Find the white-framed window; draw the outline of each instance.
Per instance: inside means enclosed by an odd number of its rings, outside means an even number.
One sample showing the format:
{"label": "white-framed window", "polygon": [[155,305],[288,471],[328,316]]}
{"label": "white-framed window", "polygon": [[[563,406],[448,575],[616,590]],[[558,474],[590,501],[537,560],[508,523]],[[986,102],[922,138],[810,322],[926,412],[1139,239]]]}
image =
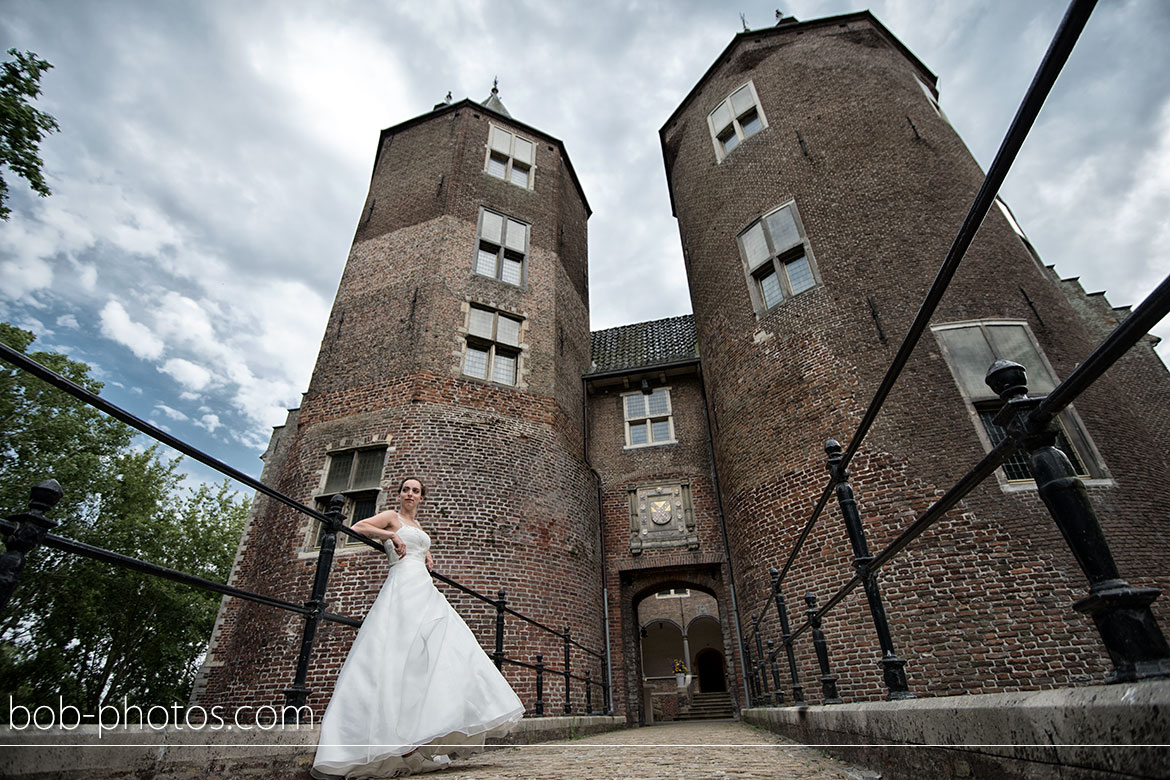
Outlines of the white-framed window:
{"label": "white-framed window", "polygon": [[535,164],[535,143],[492,124],[489,127],[489,140],[485,165],[486,173],[526,189],[532,189]]}
{"label": "white-framed window", "polygon": [[[318,511],[328,512],[332,495],[343,494],[346,500],[343,510],[346,517],[345,524],[349,526],[376,513],[376,507],[387,451],[385,446],[338,450],[327,454],[326,475],[324,485],[315,502]],[[319,546],[323,528],[319,522],[312,521],[315,528],[313,535],[313,546]],[[353,542],[348,536],[338,535],[338,546]]]}
{"label": "white-framed window", "polygon": [[673,588],[657,592],[654,596],[659,599],[689,597],[690,595],[689,589],[685,588]]}
{"label": "white-framed window", "polygon": [[502,384],[514,386],[518,382],[520,355],[520,334],[523,320],[489,308],[471,305],[469,309],[463,371],[465,375]]}
{"label": "white-framed window", "polygon": [[627,393],[622,396],[625,422],[626,448],[649,446],[675,442],[670,393],[669,388],[659,387],[648,394],[638,391]]}
{"label": "white-framed window", "polygon": [[934,91],[934,90],[921,79],[916,76],[916,80],[918,85],[936,113],[936,114],[949,123],[949,119],[943,111]]}
{"label": "white-framed window", "polygon": [[765,312],[784,300],[818,285],[817,271],[793,201],[766,214],[754,222],[737,237],[748,281],[751,299],[758,314]]}
{"label": "white-framed window", "polygon": [[[999,444],[1008,433],[992,420],[1004,404],[983,380],[994,360],[1003,359],[1019,363],[1027,369],[1029,395],[1040,396],[1050,393],[1059,382],[1026,323],[1021,321],[987,320],[983,321],[943,324],[932,328],[954,377],[973,415],[979,421],[978,432],[988,450]],[[1108,478],[1096,450],[1074,410],[1070,406],[1056,418],[1058,432],[1056,446],[1064,452],[1079,475],[1092,479]],[[1025,452],[1016,452],[1002,465],[1002,474],[1009,483],[1029,483],[1033,480]]]}
{"label": "white-framed window", "polygon": [[523,284],[526,268],[530,230],[527,224],[485,208],[481,207],[474,272],[518,287]]}
{"label": "white-framed window", "polygon": [[745,140],[768,126],[766,119],[753,83],[749,81],[735,90],[708,115],[708,122],[718,161],[722,161],[725,157]]}

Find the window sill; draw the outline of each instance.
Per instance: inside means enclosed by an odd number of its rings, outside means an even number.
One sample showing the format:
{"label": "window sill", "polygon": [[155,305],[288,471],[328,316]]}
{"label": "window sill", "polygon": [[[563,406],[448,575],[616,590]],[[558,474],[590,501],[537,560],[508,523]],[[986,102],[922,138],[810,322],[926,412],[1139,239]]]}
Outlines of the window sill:
{"label": "window sill", "polygon": [[509,384],[490,380],[462,373],[459,376],[460,379],[476,383],[485,386],[498,389],[519,390],[528,386],[518,382],[515,384]]}
{"label": "window sill", "polygon": [[674,445],[678,443],[677,439],[673,439],[667,441],[633,445],[626,445],[622,448],[625,450],[637,450]]}
{"label": "window sill", "polygon": [[769,308],[757,310],[755,314],[758,321],[762,321],[777,312],[782,310],[792,301],[821,289],[821,284],[819,283],[812,287],[790,296],[786,297]]}
{"label": "window sill", "polygon": [[473,271],[471,275],[472,279],[481,279],[496,283],[508,288],[523,291],[527,288],[523,283],[519,284],[514,284],[490,275],[483,274]]}
{"label": "window sill", "polygon": [[[1037,486],[1033,480],[1007,481],[997,475],[1001,491],[1005,493],[1013,493],[1036,492]],[[1117,483],[1111,478],[1095,478],[1079,477],[1087,489],[1095,487],[1106,488],[1116,487]]]}
{"label": "window sill", "polygon": [[505,178],[499,177],[484,170],[481,171],[482,175],[492,179],[492,180],[508,184],[517,188],[523,191],[534,192],[534,186],[523,186],[515,183]]}
{"label": "window sill", "polygon": [[[771,124],[762,128],[755,133],[741,141],[731,151],[723,153],[717,160],[717,165],[722,165],[725,161],[734,156],[736,152],[743,148],[746,144],[750,143],[753,138],[758,138],[771,129]],[[718,138],[715,143],[719,143]]]}

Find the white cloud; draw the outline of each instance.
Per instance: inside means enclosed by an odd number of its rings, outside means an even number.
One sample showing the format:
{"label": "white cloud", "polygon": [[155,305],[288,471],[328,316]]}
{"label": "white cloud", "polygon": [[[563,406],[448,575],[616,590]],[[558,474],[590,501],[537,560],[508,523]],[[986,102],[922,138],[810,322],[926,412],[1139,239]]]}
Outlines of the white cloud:
{"label": "white cloud", "polygon": [[131,320],[129,315],[120,303],[111,299],[101,311],[101,328],[103,335],[129,348],[137,357],[151,360],[161,357],[165,344],[146,327]]}
{"label": "white cloud", "polygon": [[222,424],[217,414],[205,414],[201,417],[200,417],[196,424],[205,429],[210,433],[214,433]]}
{"label": "white cloud", "polygon": [[179,421],[185,421],[191,418],[187,415],[180,411],[172,408],[164,404],[156,404],[155,408],[163,412],[169,419]]}
{"label": "white cloud", "polygon": [[80,324],[75,316],[71,314],[66,314],[58,317],[56,320],[58,326],[74,329],[80,328]]}
{"label": "white cloud", "polygon": [[48,263],[38,257],[25,256],[0,263],[0,275],[5,281],[0,289],[5,297],[16,299],[25,298],[36,291],[49,287],[53,280],[53,269]]}
{"label": "white cloud", "polygon": [[173,358],[168,360],[159,370],[173,378],[189,391],[199,391],[204,389],[210,384],[212,377],[211,373],[203,367],[182,358]]}

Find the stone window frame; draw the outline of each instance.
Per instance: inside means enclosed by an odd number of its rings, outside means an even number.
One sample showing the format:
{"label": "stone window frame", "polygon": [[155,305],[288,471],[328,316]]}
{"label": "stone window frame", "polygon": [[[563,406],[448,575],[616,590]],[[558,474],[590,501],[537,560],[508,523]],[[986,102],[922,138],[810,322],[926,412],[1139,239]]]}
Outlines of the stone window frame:
{"label": "stone window frame", "polygon": [[660,599],[685,598],[691,595],[689,588],[671,588],[666,590],[655,592],[655,598]]}
{"label": "stone window frame", "polygon": [[[767,119],[752,80],[748,80],[731,91],[707,116],[707,122],[717,161],[721,162],[745,141],[768,127]],[[735,100],[736,96],[742,96],[751,101],[745,104],[743,99]],[[751,122],[754,114],[756,123]]]}
{"label": "stone window frame", "polygon": [[[495,280],[511,286],[522,287],[526,286],[531,234],[531,225],[494,209],[480,206],[477,227],[477,238],[472,268],[473,274]],[[500,218],[499,235],[491,236],[493,217]],[[511,278],[509,262],[520,265],[513,282]],[[522,238],[519,242],[513,241],[514,233],[523,230]],[[490,262],[491,272],[486,272]]]}
{"label": "stone window frame", "polygon": [[[523,341],[526,319],[516,314],[484,304],[469,302],[466,307],[467,314],[464,326],[461,330],[463,335],[463,348],[460,359],[460,371],[462,376],[506,387],[520,387],[525,346]],[[484,355],[483,375],[469,372],[470,362],[474,353]],[[511,381],[500,381],[498,372],[502,360],[511,360]],[[515,325],[515,334],[513,338],[510,327],[503,333],[499,332],[501,319]],[[484,328],[482,312],[491,316],[490,328]],[[478,318],[476,312],[482,313]]]}
{"label": "stone window frame", "polygon": [[[390,447],[383,443],[340,447],[327,450],[319,489],[313,497],[315,508],[321,512],[328,512],[332,496],[340,493],[347,498],[342,511],[346,517],[344,524],[350,526],[377,513],[377,506],[381,493],[381,484]],[[355,485],[354,481],[358,476],[359,454],[380,452],[381,458],[374,478],[361,481]],[[346,455],[352,458],[344,485],[331,484],[335,459]],[[323,525],[311,518],[307,548],[319,549]],[[337,544],[339,548],[346,545],[365,546],[347,536],[338,534]]]}
{"label": "stone window frame", "polygon": [[[790,299],[821,286],[822,280],[795,199],[791,199],[753,219],[737,234],[736,239],[753,308],[758,318]],[[781,225],[777,216],[784,212],[790,215],[796,241],[786,243],[782,236],[773,235]],[[764,245],[748,237],[758,228]],[[808,273],[794,277],[793,271],[801,271],[802,260]],[[758,248],[753,254],[752,247],[762,248],[766,254],[760,256]]]}
{"label": "stone window frame", "polygon": [[[1002,402],[981,379],[990,365],[980,368],[972,363],[965,371],[953,345],[944,334],[949,331],[978,328],[982,334],[993,359],[1005,358],[1023,364],[1028,369],[1029,394],[1033,396],[1047,395],[1060,381],[1025,320],[995,318],[944,323],[930,326],[944,358],[963,399],[977,434],[986,451],[990,452],[1004,437],[1005,432],[991,420],[1002,406]],[[1070,405],[1056,417],[1058,432],[1057,446],[1066,453],[1082,480],[1091,485],[1114,485],[1105,463],[1076,410]],[[1026,456],[1017,452],[995,472],[1001,487],[1004,491],[1035,490],[1035,484],[1027,465]],[[996,344],[989,328],[1018,328],[1035,354],[1029,357],[1005,352],[1003,344]]]}
{"label": "stone window frame", "polygon": [[[668,445],[677,443],[673,413],[673,401],[669,386],[655,387],[650,394],[637,390],[620,394],[624,424],[625,446],[626,450]],[[660,392],[664,394],[666,401],[666,411],[661,413],[653,413],[649,406],[649,399]],[[628,398],[639,397],[644,399],[643,406],[644,414],[631,416]],[[634,443],[633,426],[645,423],[646,428],[647,442]],[[668,438],[658,440],[654,438],[654,423],[666,422],[667,426]]]}
{"label": "stone window frame", "polygon": [[489,122],[488,140],[485,146],[485,173],[519,187],[533,191],[536,166],[535,155],[536,143],[495,123]]}

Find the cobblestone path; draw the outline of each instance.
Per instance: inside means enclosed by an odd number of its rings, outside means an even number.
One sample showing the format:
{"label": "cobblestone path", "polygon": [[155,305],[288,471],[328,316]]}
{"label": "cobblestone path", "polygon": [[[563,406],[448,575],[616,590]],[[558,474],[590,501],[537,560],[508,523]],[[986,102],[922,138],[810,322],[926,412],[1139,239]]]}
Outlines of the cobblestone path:
{"label": "cobblestone path", "polygon": [[747,780],[783,778],[798,780],[857,780],[876,777],[875,773],[868,773],[772,733],[730,720],[666,724],[609,732],[585,738],[498,749],[456,762],[449,769],[426,776],[438,780]]}

